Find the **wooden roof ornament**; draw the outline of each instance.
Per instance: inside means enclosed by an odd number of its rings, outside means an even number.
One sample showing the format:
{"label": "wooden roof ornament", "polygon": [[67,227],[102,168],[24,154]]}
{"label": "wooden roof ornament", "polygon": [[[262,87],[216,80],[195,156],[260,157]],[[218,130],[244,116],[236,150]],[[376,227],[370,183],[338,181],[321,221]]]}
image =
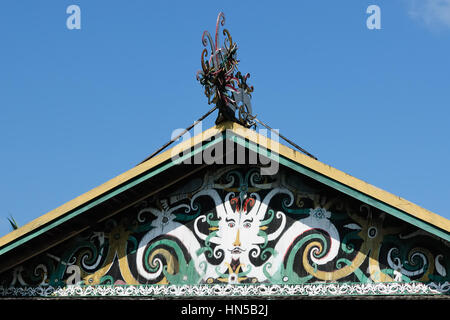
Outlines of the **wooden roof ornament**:
{"label": "wooden roof ornament", "polygon": [[[208,99],[208,104],[214,103],[219,108],[219,114],[215,124],[225,121],[237,121],[242,125],[246,127],[254,126],[251,104],[250,100],[253,87],[248,85],[247,81],[250,76],[249,72],[243,76],[238,69],[237,50],[238,48],[227,29],[223,29],[223,34],[225,38],[223,47],[219,47],[219,32],[220,26],[224,26],[225,22],[225,16],[223,12],[220,12],[217,18],[214,41],[208,31],[204,31],[202,38],[202,42],[204,46],[201,57],[201,63],[202,69],[197,72],[197,79],[204,87],[204,92]],[[238,112],[238,118],[235,117],[236,109]],[[208,44],[210,51],[208,53]]]}
{"label": "wooden roof ornament", "polygon": [[[225,22],[225,16],[223,12],[220,12],[217,17],[214,42],[208,30],[203,31],[202,40],[204,47],[201,56],[201,63],[202,69],[197,72],[197,79],[204,87],[204,92],[208,99],[208,104],[215,103],[215,107],[208,112],[205,116],[207,116],[217,108],[220,110],[216,120],[216,124],[226,121],[235,121],[247,128],[255,127],[259,124],[276,134],[284,140],[302,152],[315,159],[317,158],[278,132],[256,117],[253,113],[251,102],[251,94],[254,90],[253,86],[248,86],[247,81],[250,77],[249,73],[242,75],[238,68],[237,52],[238,46],[232,39],[230,33],[226,28],[222,32],[225,38],[223,47],[219,47],[219,32],[220,26],[224,26]],[[210,48],[210,53],[208,53],[208,43]],[[236,111],[238,111],[238,117],[236,117]]]}

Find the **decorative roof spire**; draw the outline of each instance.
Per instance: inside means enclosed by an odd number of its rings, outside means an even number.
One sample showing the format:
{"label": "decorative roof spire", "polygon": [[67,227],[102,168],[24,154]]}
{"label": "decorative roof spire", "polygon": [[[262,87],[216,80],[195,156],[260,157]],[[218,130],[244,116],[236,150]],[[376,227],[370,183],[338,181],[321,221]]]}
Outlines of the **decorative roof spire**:
{"label": "decorative roof spire", "polygon": [[[217,18],[214,42],[208,31],[204,31],[202,38],[202,42],[205,47],[202,52],[201,59],[202,70],[197,71],[197,79],[205,88],[205,94],[208,98],[208,104],[214,103],[219,109],[219,114],[215,124],[225,121],[236,121],[249,128],[254,125],[251,104],[250,100],[253,87],[247,84],[247,80],[250,76],[248,73],[243,76],[237,67],[239,61],[237,58],[237,44],[233,43],[231,35],[227,29],[223,29],[224,41],[224,46],[219,48],[218,45],[220,25],[224,26],[225,22],[225,16],[221,11]],[[208,42],[210,47],[210,52],[208,55]],[[238,110],[238,118],[234,115]]]}

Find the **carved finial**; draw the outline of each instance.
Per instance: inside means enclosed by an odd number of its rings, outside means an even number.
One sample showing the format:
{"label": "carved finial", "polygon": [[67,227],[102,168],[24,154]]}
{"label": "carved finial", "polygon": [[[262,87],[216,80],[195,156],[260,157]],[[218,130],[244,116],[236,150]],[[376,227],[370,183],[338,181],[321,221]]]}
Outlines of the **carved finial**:
{"label": "carved finial", "polygon": [[[201,59],[202,70],[197,71],[197,80],[205,87],[205,94],[208,98],[208,104],[214,103],[219,109],[219,114],[216,123],[224,121],[236,121],[249,128],[254,125],[250,99],[254,87],[247,84],[247,80],[250,76],[248,73],[243,76],[237,67],[239,61],[237,58],[237,44],[233,43],[231,35],[227,29],[223,29],[223,34],[225,37],[223,47],[218,48],[219,34],[219,28],[225,24],[225,16],[221,11],[217,18],[214,42],[209,32],[205,30],[202,36],[202,42],[205,47],[202,52]],[[210,49],[210,53],[208,53],[208,42]],[[235,116],[237,110],[238,112],[238,117]]]}

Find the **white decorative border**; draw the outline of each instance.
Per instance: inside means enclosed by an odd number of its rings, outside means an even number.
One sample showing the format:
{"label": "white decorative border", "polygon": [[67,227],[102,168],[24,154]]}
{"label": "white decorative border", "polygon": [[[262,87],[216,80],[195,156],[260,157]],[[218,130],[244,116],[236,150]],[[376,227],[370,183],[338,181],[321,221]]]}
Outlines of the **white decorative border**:
{"label": "white decorative border", "polygon": [[450,283],[421,283],[417,282],[405,283],[370,283],[366,284],[358,283],[323,283],[288,285],[267,285],[263,284],[257,285],[185,285],[109,285],[53,287],[49,286],[31,287],[14,287],[6,288],[0,287],[0,296],[7,297],[67,297],[74,296],[78,297],[129,296],[141,296],[172,297],[195,296],[201,297],[216,296],[335,296],[358,295],[431,295],[450,294]]}

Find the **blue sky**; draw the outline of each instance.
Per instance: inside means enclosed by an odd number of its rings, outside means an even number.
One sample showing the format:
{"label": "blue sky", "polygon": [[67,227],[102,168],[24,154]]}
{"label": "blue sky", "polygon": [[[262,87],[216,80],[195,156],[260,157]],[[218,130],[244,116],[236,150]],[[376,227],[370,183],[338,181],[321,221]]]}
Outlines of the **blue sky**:
{"label": "blue sky", "polygon": [[[22,225],[131,168],[169,140],[173,129],[188,126],[210,108],[195,75],[200,66],[202,32],[206,29],[213,33],[218,12],[223,11],[226,16],[226,26],[239,46],[240,71],[251,73],[250,83],[255,87],[252,104],[258,117],[318,157],[321,161],[450,219],[449,200],[450,126],[450,0],[432,0],[260,1],[84,1],[76,0],[32,1],[2,0],[0,7],[0,147],[0,236],[11,230],[6,217],[11,215]],[[366,27],[367,7],[373,3],[381,8],[381,30],[370,30]],[[81,30],[68,30],[66,8],[73,3],[81,8]],[[213,125],[213,117],[203,124],[204,129]]]}

